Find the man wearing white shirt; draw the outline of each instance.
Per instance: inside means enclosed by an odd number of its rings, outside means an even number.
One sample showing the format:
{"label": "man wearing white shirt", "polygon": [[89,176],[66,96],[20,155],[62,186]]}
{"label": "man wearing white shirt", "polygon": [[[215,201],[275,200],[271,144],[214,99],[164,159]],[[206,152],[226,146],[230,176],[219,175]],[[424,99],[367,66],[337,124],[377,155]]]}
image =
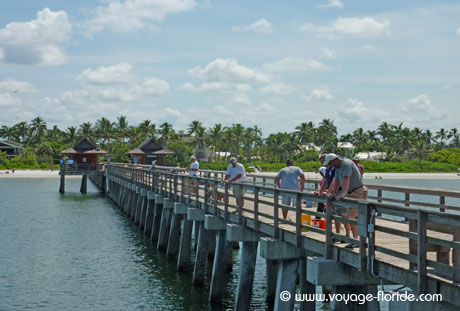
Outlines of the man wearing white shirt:
{"label": "man wearing white shirt", "polygon": [[[189,176],[196,176],[198,175],[199,165],[198,161],[197,161],[195,156],[191,156],[190,158],[191,164],[188,170],[189,170]],[[191,181],[190,185],[192,186],[192,192],[195,193],[196,193],[196,188],[193,186],[196,185],[195,181]]]}
{"label": "man wearing white shirt", "polygon": [[[231,157],[230,163],[227,169],[226,174],[222,181],[223,183],[227,182],[228,184],[235,183],[242,183],[246,181],[245,169],[243,165],[237,162],[236,158]],[[244,207],[244,201],[243,197],[245,193],[244,189],[234,185],[233,189],[233,193],[237,198],[237,204],[240,204],[239,199],[241,196],[241,206]]]}

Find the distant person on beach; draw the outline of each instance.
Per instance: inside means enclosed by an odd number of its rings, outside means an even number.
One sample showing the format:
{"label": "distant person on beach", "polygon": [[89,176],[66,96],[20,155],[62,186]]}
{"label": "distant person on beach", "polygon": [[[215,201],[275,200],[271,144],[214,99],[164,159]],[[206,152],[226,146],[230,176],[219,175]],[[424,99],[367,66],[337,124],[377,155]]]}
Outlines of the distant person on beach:
{"label": "distant person on beach", "polygon": [[[363,183],[363,179],[356,165],[350,159],[341,159],[335,154],[330,153],[326,157],[323,165],[334,167],[335,169],[335,177],[332,186],[332,190],[329,190],[327,194],[329,198],[339,200],[345,197],[363,200],[367,200],[368,194],[368,189]],[[349,219],[353,219],[357,220],[358,212],[357,208],[348,208],[345,213],[339,209],[338,214],[341,216],[345,216]],[[358,237],[356,225],[351,225],[346,223],[345,226],[347,236],[349,236],[350,228],[354,238],[357,239]],[[358,246],[350,242],[346,247],[351,249]],[[340,193],[338,192],[341,185],[342,189]]]}
{"label": "distant person on beach", "polygon": [[[197,161],[195,156],[191,156],[190,159],[191,163],[189,167],[187,169],[189,173],[189,176],[194,176],[195,178],[198,174],[199,166],[199,162]],[[195,193],[196,193],[196,186],[195,188],[196,182],[197,181],[193,180],[189,183],[192,187],[192,192]]]}
{"label": "distant person on beach", "polygon": [[[275,179],[275,183],[277,187],[281,189],[285,189],[297,191],[303,191],[305,184],[305,177],[304,173],[301,168],[295,166],[294,160],[288,159],[286,165],[286,167],[280,170],[277,175]],[[295,195],[282,195],[282,204],[289,206],[294,202]],[[282,211],[283,219],[287,219],[288,212],[288,208],[283,208]]]}
{"label": "distant person on beach", "polygon": [[65,165],[64,159],[61,158],[60,161],[60,168],[63,169],[64,169]]}
{"label": "distant person on beach", "polygon": [[364,169],[363,165],[360,164],[360,160],[358,156],[355,156],[352,160],[358,168],[358,169],[360,172],[360,173],[362,177],[364,173]]}
{"label": "distant person on beach", "polygon": [[[227,169],[226,173],[223,179],[222,178],[222,183],[226,183],[230,185],[232,183],[236,183],[236,184],[245,182],[246,180],[245,168],[242,164],[238,163],[236,158],[232,157],[229,161],[229,165]],[[244,196],[245,192],[244,188],[234,185],[233,188],[233,193],[237,198],[237,204],[243,207],[244,205],[244,200],[242,197]],[[239,201],[241,197],[241,202]]]}
{"label": "distant person on beach", "polygon": [[136,157],[134,157],[134,164],[137,165],[138,163],[138,158]]}
{"label": "distant person on beach", "polygon": [[150,170],[154,170],[156,167],[156,160],[153,160],[150,167]]}

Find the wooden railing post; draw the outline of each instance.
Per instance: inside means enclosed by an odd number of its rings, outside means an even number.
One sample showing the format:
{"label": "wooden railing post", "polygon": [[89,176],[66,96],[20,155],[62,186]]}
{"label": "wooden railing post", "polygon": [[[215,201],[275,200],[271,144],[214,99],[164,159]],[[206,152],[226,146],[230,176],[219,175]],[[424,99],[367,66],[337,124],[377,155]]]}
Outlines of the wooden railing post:
{"label": "wooden railing post", "polygon": [[226,222],[230,221],[229,220],[229,213],[228,209],[229,205],[229,184],[227,183],[225,183],[224,203],[224,207],[225,217]]}
{"label": "wooden railing post", "polygon": [[445,212],[445,208],[442,207],[445,206],[445,196],[441,196],[439,197],[440,201],[440,212]]}
{"label": "wooden railing post", "polygon": [[426,244],[427,236],[427,217],[426,213],[422,210],[418,210],[417,229],[418,236],[417,237],[417,260],[418,276],[417,280],[418,294],[425,294],[427,289],[427,242]]}
{"label": "wooden railing post", "polygon": [[274,238],[277,239],[279,238],[279,191],[280,190],[276,189],[274,191]]}
{"label": "wooden railing post", "polygon": [[332,259],[333,244],[332,241],[332,218],[333,212],[332,214],[333,205],[332,201],[328,197],[327,201],[326,212],[326,244],[325,257],[328,259]]}
{"label": "wooden railing post", "polygon": [[296,243],[299,248],[302,246],[301,224],[302,204],[302,194],[297,192],[296,197]]}
{"label": "wooden railing post", "polygon": [[255,186],[254,193],[254,220],[255,230],[258,231],[259,229],[260,224],[259,223],[259,187]]}

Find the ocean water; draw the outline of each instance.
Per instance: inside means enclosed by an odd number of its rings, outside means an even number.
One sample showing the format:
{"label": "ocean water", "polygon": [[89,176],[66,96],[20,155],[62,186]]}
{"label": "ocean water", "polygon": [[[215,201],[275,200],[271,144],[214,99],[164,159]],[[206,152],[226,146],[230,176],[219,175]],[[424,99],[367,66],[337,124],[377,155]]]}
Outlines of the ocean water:
{"label": "ocean water", "polygon": [[[208,298],[211,270],[209,264],[204,287],[192,287],[192,270],[181,273],[176,272],[176,261],[166,261],[164,253],[156,251],[156,247],[132,224],[130,220],[89,182],[87,196],[79,193],[80,179],[70,178],[66,180],[66,194],[58,194],[59,180],[55,178],[47,179],[0,179],[0,310],[233,310],[239,270],[239,249],[233,252],[234,270],[227,275],[223,304],[208,304]],[[258,256],[256,268],[251,310],[271,310],[272,306],[265,302],[265,261]],[[368,182],[377,182],[438,188],[460,189],[460,181],[426,180],[372,180]],[[319,308],[327,310],[327,305],[318,304]]]}

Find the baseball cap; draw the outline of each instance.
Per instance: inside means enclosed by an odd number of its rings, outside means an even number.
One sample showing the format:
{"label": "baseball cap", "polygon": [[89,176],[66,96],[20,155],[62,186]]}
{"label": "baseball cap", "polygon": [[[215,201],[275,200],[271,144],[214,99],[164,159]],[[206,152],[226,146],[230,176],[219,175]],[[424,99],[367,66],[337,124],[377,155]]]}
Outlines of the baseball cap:
{"label": "baseball cap", "polygon": [[230,164],[237,162],[236,158],[235,157],[231,157],[233,158],[230,158],[229,163],[232,163]]}
{"label": "baseball cap", "polygon": [[327,165],[332,161],[338,158],[339,158],[336,154],[332,153],[331,153],[327,155],[323,164],[323,166],[326,166]]}

